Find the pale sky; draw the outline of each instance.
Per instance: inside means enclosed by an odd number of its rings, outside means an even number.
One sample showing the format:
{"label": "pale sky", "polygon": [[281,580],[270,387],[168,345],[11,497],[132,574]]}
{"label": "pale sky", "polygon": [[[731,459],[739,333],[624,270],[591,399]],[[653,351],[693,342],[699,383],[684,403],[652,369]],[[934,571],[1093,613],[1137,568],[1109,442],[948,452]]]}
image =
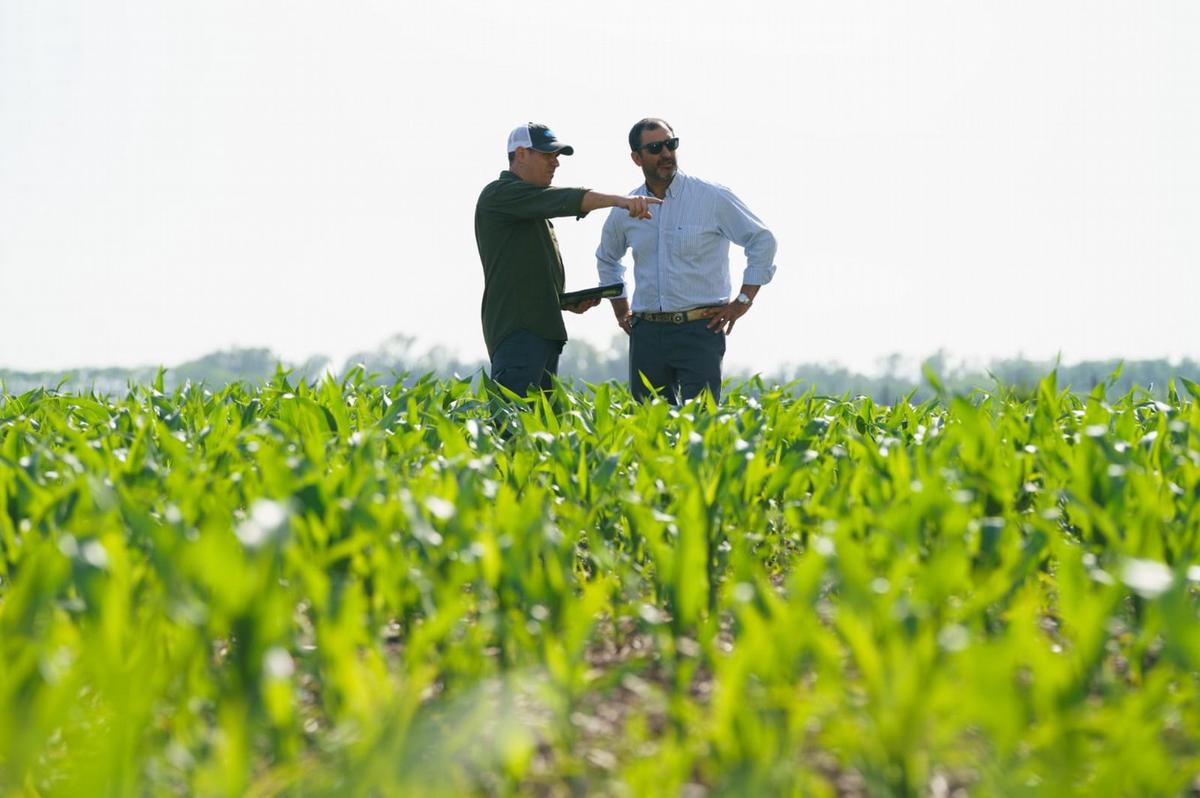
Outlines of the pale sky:
{"label": "pale sky", "polygon": [[[630,125],[645,115],[666,117],[679,135],[682,170],[729,186],[778,237],[777,275],[730,337],[727,364],[766,370],[786,363],[835,361],[866,369],[891,352],[918,358],[943,348],[960,357],[1200,357],[1200,30],[1200,2],[1029,1],[565,3],[544,7],[492,2],[401,3],[282,0],[0,0],[0,367],[31,369],[175,363],[229,346],[266,346],[293,360],[320,353],[339,359],[403,332],[472,358],[485,356],[479,318],[482,276],[473,235],[473,208],[480,189],[504,168],[507,132],[527,120],[547,122],[577,153],[563,160],[554,183],[625,194],[642,182],[624,143]],[[603,212],[556,223],[570,289],[592,286]],[[570,336],[604,346],[617,328],[608,304],[566,321]],[[745,260],[733,249],[735,287]]]}

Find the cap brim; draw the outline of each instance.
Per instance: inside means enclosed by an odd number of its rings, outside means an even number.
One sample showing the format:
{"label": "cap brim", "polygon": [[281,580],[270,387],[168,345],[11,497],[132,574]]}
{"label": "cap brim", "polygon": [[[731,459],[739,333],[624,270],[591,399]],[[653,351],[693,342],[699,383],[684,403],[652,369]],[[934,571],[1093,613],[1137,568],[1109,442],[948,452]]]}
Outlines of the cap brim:
{"label": "cap brim", "polygon": [[573,146],[561,144],[556,144],[552,145],[547,145],[535,146],[532,148],[541,152],[552,153],[569,156],[574,154]]}

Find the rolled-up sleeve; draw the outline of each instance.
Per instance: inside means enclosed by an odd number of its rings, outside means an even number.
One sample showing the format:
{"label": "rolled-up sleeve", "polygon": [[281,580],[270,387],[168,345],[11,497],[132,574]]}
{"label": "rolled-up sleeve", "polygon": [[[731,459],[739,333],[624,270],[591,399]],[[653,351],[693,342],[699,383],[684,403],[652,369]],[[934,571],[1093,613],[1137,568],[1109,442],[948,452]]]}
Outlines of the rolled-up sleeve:
{"label": "rolled-up sleeve", "polygon": [[775,259],[777,247],[776,239],[759,218],[735,195],[727,189],[721,189],[717,208],[717,221],[720,232],[730,241],[744,249],[747,261],[742,282],[749,285],[764,285],[770,282],[776,272]]}
{"label": "rolled-up sleeve", "polygon": [[[626,267],[622,260],[628,248],[628,243],[618,211],[622,209],[613,209],[609,214],[602,228],[600,243],[596,252],[599,285],[606,285],[624,281]],[[625,288],[619,298],[626,298],[629,292]]]}

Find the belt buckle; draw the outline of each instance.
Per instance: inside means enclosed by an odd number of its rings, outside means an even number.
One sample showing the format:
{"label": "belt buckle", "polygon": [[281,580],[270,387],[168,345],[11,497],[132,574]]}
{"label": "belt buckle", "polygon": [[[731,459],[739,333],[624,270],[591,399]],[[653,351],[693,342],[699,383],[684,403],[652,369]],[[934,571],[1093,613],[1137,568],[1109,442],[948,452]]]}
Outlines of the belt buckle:
{"label": "belt buckle", "polygon": [[676,324],[682,323],[685,321],[686,313],[682,312],[676,312],[671,315],[671,321]]}

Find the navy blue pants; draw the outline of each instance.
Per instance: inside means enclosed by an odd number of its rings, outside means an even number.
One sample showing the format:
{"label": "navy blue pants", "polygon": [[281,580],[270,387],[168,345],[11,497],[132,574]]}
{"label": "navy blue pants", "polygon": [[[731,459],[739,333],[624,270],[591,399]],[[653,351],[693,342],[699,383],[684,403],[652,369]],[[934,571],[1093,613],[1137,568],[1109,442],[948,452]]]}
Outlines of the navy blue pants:
{"label": "navy blue pants", "polygon": [[550,390],[552,386],[551,378],[556,375],[560,356],[565,341],[549,340],[528,331],[521,330],[514,333],[505,338],[493,352],[491,358],[492,379],[517,394],[524,395],[534,388]]}
{"label": "navy blue pants", "polygon": [[707,328],[708,318],[679,324],[649,321],[635,317],[632,321],[629,356],[631,392],[636,399],[643,400],[651,395],[641,379],[643,373],[659,394],[673,405],[694,398],[706,387],[716,399],[720,399],[721,367],[726,348],[726,336]]}

